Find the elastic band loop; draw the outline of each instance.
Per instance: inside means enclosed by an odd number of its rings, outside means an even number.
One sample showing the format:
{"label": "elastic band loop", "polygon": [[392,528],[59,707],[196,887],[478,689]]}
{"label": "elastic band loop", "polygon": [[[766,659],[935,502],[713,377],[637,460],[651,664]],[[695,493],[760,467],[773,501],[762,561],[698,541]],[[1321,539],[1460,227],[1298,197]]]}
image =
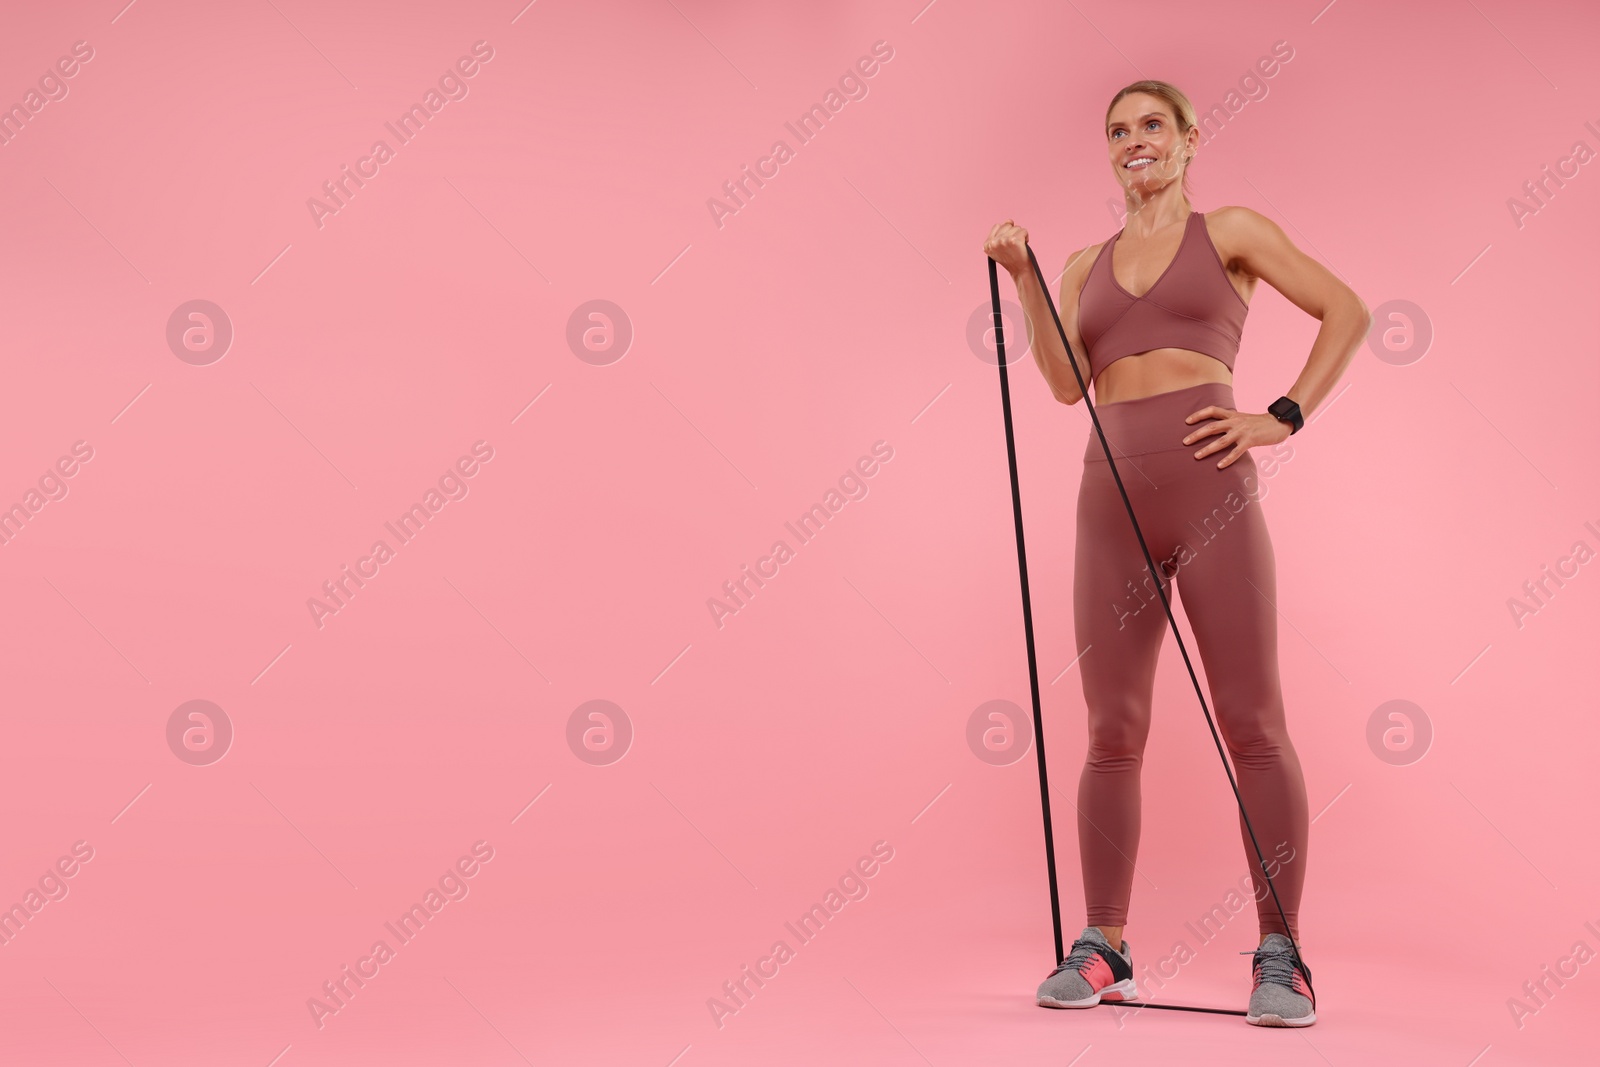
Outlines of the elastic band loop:
{"label": "elastic band loop", "polygon": [[[989,280],[1013,500],[1028,659],[1052,911],[1057,961],[1065,957],[1062,933],[1045,760],[1042,717],[1024,547],[1022,518],[1003,335],[997,261],[989,257]],[[1162,578],[1149,551],[1088,392],[1089,388],[1074,356],[1041,269],[1031,246],[1026,246],[1031,263],[1098,436],[1158,594],[1192,682],[1285,931],[1291,930],[1276,890],[1275,883],[1248,816],[1224,748],[1162,584]],[[1291,933],[1287,938],[1315,1009],[1315,992]],[[1220,1009],[1182,1008],[1230,1014],[1244,1014]],[[1173,1005],[1142,1005],[1178,1008]]]}

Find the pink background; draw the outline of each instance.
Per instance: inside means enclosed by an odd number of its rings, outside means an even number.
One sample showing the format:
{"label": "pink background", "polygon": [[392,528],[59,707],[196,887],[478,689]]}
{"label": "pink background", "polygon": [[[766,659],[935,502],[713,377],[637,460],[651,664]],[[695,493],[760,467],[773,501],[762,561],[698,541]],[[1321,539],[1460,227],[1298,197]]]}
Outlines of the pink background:
{"label": "pink background", "polygon": [[[0,949],[0,1063],[108,1064],[925,1063],[1594,1063],[1600,962],[1588,963],[1519,1027],[1506,1003],[1581,942],[1600,952],[1593,674],[1600,564],[1589,563],[1519,629],[1506,602],[1597,527],[1596,162],[1518,223],[1508,204],[1581,141],[1600,151],[1593,6],[1574,2],[1203,4],[723,3],[110,3],[18,7],[0,38],[0,102],[19,102],[78,40],[94,54],[0,151],[6,222],[0,507],[60,489],[0,549],[5,691],[0,905],[61,886]],[[1293,1033],[1179,1012],[1044,1011],[1032,996],[1053,961],[1034,754],[994,767],[968,749],[967,721],[985,701],[1030,702],[997,375],[966,339],[989,294],[982,241],[995,221],[1017,218],[1049,272],[1122,224],[1099,126],[1112,93],[1141,75],[1175,81],[1200,108],[1235,106],[1193,167],[1194,207],[1244,204],[1264,213],[1379,310],[1403,300],[1432,343],[1363,347],[1265,500],[1279,565],[1282,675],[1315,821],[1302,932],[1320,1000],[1317,1026]],[[1230,794],[1174,642],[1167,641],[1144,780],[1146,823],[1128,935],[1137,966],[1156,963],[1246,872]],[[1071,804],[1085,743],[1070,616],[1073,519],[1087,411],[1053,402],[1027,355],[1011,376],[1068,939],[1083,919]],[[1234,380],[1240,406],[1261,411],[1298,373],[1318,324],[1262,285]],[[320,228],[306,205],[479,40],[494,50],[453,99]],[[494,457],[320,629],[306,605],[480,440]],[[320,1029],[307,1005],[480,840],[494,857]],[[1243,913],[1165,986],[1168,1002],[1243,1008],[1256,928]],[[191,699],[220,706],[235,734],[222,760],[194,766],[168,746],[168,721]],[[235,334],[223,358],[196,366],[166,343],[173,311],[201,298],[221,306]],[[1375,708],[1413,701],[1433,731],[1423,759],[1389,764],[1367,742]],[[785,530],[881,440],[893,453],[815,540],[802,546]],[[881,840],[894,854],[810,944],[785,930]],[[880,42],[893,54],[809,144],[785,129]],[[620,307],[633,341],[584,360],[568,344],[569,319],[596,298]],[[782,537],[796,554],[720,628],[706,604]],[[706,1003],[782,938],[796,954],[720,1027]],[[706,204],[782,138],[795,154],[720,227]],[[574,709],[598,698],[623,710],[601,766],[568,743]],[[94,854],[61,883],[45,874],[81,840]],[[80,440],[94,453],[59,482],[44,476]],[[1250,76],[1278,40],[1294,50],[1269,79]]]}

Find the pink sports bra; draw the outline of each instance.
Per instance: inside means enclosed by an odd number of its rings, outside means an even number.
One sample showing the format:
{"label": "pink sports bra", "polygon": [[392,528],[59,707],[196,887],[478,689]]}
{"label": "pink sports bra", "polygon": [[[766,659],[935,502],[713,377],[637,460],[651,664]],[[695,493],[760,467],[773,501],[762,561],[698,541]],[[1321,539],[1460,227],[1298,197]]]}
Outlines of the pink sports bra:
{"label": "pink sports bra", "polygon": [[1248,308],[1234,288],[1206,228],[1202,211],[1190,211],[1176,256],[1146,294],[1136,297],[1122,288],[1113,275],[1111,251],[1122,234],[1122,229],[1102,246],[1079,294],[1078,330],[1087,349],[1092,380],[1114,360],[1160,348],[1181,348],[1212,356],[1232,369]]}

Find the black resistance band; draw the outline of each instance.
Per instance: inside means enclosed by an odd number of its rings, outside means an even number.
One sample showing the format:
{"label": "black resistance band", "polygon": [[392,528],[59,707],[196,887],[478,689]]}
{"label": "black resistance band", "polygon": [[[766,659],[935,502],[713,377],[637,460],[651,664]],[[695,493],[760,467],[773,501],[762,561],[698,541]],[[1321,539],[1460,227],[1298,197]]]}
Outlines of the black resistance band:
{"label": "black resistance band", "polygon": [[[991,256],[988,260],[996,349],[1010,473],[1034,724],[1055,943],[1055,961],[1065,959],[1048,792],[1042,717],[1025,552],[1023,526],[1004,344],[997,263]],[[1225,751],[1165,593],[1161,578],[1146,544],[1089,395],[1089,390],[1068,342],[1049,289],[1031,246],[1026,246],[1030,260],[1112,472],[1195,690],[1285,930],[1290,930],[1273,879],[1249,819]],[[1101,1003],[1244,1015],[1245,1011],[1129,1001],[1105,1001]],[[1306,981],[1314,1009],[1316,996],[1291,935],[1291,949]]]}

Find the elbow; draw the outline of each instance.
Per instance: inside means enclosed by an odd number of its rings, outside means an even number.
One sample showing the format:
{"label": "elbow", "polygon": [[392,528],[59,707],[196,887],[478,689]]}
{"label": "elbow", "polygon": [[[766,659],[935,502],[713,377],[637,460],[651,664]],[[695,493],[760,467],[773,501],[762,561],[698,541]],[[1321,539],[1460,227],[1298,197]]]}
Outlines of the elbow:
{"label": "elbow", "polygon": [[1371,311],[1360,298],[1356,296],[1352,312],[1354,341],[1351,354],[1371,337],[1375,320]]}
{"label": "elbow", "polygon": [[1370,332],[1374,319],[1371,311],[1363,300],[1352,289],[1348,298],[1349,314],[1353,321],[1359,324],[1362,336],[1366,336]]}
{"label": "elbow", "polygon": [[1333,296],[1314,310],[1306,309],[1320,322],[1346,322],[1359,326],[1363,335],[1370,330],[1373,320],[1373,315],[1364,301],[1352,290],[1345,286],[1342,293]]}

